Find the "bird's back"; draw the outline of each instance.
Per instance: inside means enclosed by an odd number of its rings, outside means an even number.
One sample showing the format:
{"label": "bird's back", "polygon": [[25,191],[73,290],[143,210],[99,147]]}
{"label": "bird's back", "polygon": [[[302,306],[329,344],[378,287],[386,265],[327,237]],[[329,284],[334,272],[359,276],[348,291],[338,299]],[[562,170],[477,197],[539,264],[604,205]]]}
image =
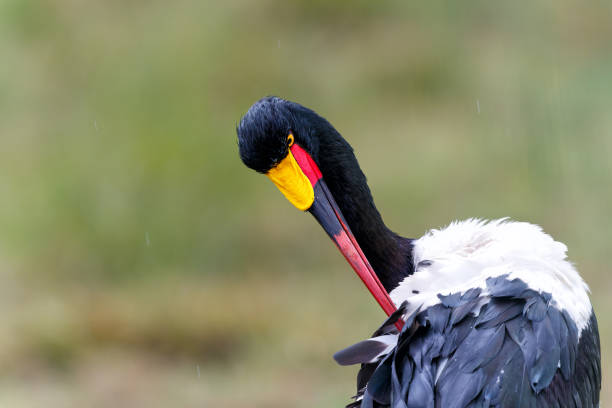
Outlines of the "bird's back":
{"label": "bird's back", "polygon": [[566,247],[531,224],[502,220],[486,223],[475,219],[452,224],[444,229],[431,231],[414,243],[415,273],[404,280],[390,295],[407,321],[401,334],[388,322],[370,339],[336,354],[339,363],[363,363],[359,378],[359,398],[355,405],[406,407],[454,407],[483,406],[508,407],[598,407],[601,378],[599,340],[596,320],[588,298],[587,287],[565,255]]}

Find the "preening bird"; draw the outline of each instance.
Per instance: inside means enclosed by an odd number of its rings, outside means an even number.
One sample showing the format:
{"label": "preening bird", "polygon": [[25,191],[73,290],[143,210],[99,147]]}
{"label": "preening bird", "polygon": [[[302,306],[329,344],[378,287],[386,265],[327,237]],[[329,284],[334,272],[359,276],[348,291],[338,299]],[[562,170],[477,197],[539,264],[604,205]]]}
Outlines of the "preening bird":
{"label": "preening bird", "polygon": [[503,219],[488,222],[474,219],[452,223],[445,228],[431,230],[419,239],[404,238],[387,228],[375,206],[365,177],[349,144],[327,120],[299,104],[275,97],[266,97],[255,103],[242,118],[237,128],[240,157],[247,166],[269,177],[295,207],[312,214],[335,243],[389,317],[370,338],[338,352],[334,357],[340,364],[360,364],[357,394],[349,406],[356,407],[598,407],[601,382],[600,349],[597,323],[588,295],[588,288],[566,256],[566,246],[554,240],[536,225]]}

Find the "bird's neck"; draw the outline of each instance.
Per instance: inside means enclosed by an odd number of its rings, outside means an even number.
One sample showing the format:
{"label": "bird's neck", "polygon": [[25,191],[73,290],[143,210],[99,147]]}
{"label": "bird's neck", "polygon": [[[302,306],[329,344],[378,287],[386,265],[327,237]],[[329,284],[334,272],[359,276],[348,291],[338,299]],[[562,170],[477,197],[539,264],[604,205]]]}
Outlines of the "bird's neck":
{"label": "bird's neck", "polygon": [[332,127],[326,131],[325,137],[319,137],[319,164],[325,181],[364,253],[385,288],[389,292],[393,289],[407,276],[413,273],[414,269],[412,259],[412,240],[398,235],[389,229],[384,223],[375,205],[365,176],[360,167],[351,147]]}

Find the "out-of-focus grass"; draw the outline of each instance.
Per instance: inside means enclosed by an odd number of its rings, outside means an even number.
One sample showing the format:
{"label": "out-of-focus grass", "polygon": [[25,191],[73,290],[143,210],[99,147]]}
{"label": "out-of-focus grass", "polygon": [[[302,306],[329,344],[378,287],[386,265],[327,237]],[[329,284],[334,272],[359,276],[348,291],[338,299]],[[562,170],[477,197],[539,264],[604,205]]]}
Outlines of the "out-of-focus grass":
{"label": "out-of-focus grass", "polygon": [[[11,315],[1,332],[4,344],[0,358],[6,373],[0,383],[0,404],[10,406],[36,406],[51,401],[51,406],[141,406],[166,407],[180,402],[180,406],[245,406],[254,403],[266,406],[288,406],[337,405],[347,400],[346,391],[353,388],[355,370],[338,367],[330,360],[330,350],[336,350],[371,330],[367,321],[376,321],[381,315],[367,301],[355,308],[334,296],[334,292],[346,289],[365,295],[358,281],[338,271],[330,280],[292,273],[280,276],[271,285],[256,276],[248,277],[239,284],[228,279],[166,279],[118,288],[90,288],[76,287],[31,293],[33,298]],[[354,321],[354,311],[360,311],[366,319]],[[334,306],[334,313],[327,313],[330,306]]]}
{"label": "out-of-focus grass", "polygon": [[456,218],[509,216],[535,222],[569,246],[571,256],[592,288],[600,323],[604,361],[603,407],[612,399],[607,386],[611,323],[609,268],[612,149],[612,13],[607,2],[544,2],[530,5],[479,1],[466,4],[346,1],[252,2],[102,2],[7,0],[0,2],[0,164],[0,318],[0,366],[0,406],[50,406],[339,406],[354,391],[354,369],[336,367],[330,357],[334,351],[369,334],[383,317],[314,222],[293,209],[266,179],[245,169],[237,157],[234,128],[241,114],[259,97],[273,93],[301,102],[327,116],[355,147],[384,217],[393,228],[411,237]]}

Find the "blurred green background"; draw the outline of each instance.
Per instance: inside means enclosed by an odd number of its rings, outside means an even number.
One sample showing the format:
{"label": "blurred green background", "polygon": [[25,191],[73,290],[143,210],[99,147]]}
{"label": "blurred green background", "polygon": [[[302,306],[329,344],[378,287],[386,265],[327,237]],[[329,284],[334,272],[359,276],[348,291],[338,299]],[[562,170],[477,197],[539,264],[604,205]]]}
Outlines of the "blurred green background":
{"label": "blurred green background", "polygon": [[314,220],[293,208],[266,178],[244,168],[237,155],[235,125],[252,102],[270,93],[297,101],[326,116],[354,147],[387,224],[404,235],[418,237],[427,229],[468,217],[511,217],[536,223],[570,247],[569,254],[591,287],[600,325],[604,363],[603,407],[612,403],[609,378],[612,284],[608,278],[612,217],[612,7],[609,1],[475,2],[340,1],[152,1],[0,0],[0,349],[0,407],[233,407],[342,406],[354,391],[356,369],[336,366],[332,353],[372,333],[384,316]]}

